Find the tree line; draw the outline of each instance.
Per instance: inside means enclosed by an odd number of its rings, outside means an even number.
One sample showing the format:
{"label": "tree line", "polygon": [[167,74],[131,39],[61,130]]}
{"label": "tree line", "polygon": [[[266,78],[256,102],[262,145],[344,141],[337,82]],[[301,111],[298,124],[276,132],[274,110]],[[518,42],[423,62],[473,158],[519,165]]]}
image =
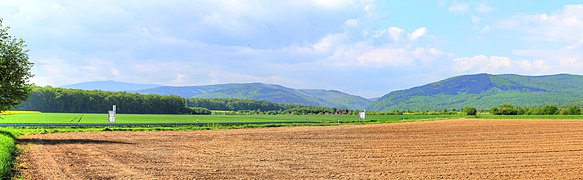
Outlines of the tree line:
{"label": "tree line", "polygon": [[270,115],[281,114],[290,114],[294,115],[309,114],[334,114],[338,112],[345,114],[352,113],[352,111],[347,109],[339,110],[335,108],[318,107],[289,104],[282,104],[264,101],[235,99],[213,99],[191,98],[183,98],[175,95],[165,96],[153,94],[143,94],[123,92],[114,92],[95,90],[87,90],[56,88],[48,86],[46,87],[39,87],[37,86],[32,88],[27,100],[12,109],[17,110],[34,110],[44,112],[77,113],[104,113],[111,109],[113,105],[117,105],[117,113],[140,114],[213,114],[211,110],[218,110],[215,114],[266,114]]}
{"label": "tree line", "polygon": [[[188,98],[186,101],[187,106],[204,113],[196,113],[199,114],[206,114],[229,115],[280,115],[284,114],[295,115],[320,114],[358,114],[358,112],[353,110],[311,106],[307,106],[292,104],[283,104],[257,100],[235,99],[212,99],[192,98]],[[218,110],[212,113],[210,110]],[[208,109],[210,111],[205,111],[204,109]]]}
{"label": "tree line", "polygon": [[280,111],[285,110],[302,107],[304,107],[300,105],[288,104],[282,104],[265,101],[254,100],[234,99],[211,99],[193,98],[189,98],[185,100],[188,107],[199,107],[206,108],[210,110],[236,111],[245,110],[258,110],[262,112],[269,111]]}
{"label": "tree line", "polygon": [[46,87],[33,87],[31,92],[26,100],[14,108],[16,110],[34,110],[46,112],[81,113],[103,113],[112,109],[112,105],[116,105],[118,113],[149,114],[179,114],[190,113],[191,109],[184,107],[184,99],[178,96],[164,96],[152,94],[146,95],[136,93],[120,92],[112,92],[96,90],[85,90],[73,89],[55,88],[48,86]]}
{"label": "tree line", "polygon": [[490,108],[490,114],[495,115],[582,115],[582,111],[580,107],[576,106],[571,106],[564,108],[560,108],[556,106],[552,105],[548,105],[540,107],[515,107],[509,104],[503,104],[498,107],[494,107]]}

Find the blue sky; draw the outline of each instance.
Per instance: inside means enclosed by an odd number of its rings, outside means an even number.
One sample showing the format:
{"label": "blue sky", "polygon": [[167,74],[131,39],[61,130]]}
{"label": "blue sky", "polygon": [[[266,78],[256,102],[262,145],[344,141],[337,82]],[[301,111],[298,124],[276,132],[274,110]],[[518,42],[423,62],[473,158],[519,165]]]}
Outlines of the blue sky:
{"label": "blue sky", "polygon": [[0,17],[4,18],[4,25],[11,26],[11,34],[25,40],[30,50],[30,58],[34,63],[32,83],[56,86],[89,81],[103,80],[170,85],[206,85],[210,84],[258,82],[278,84],[294,88],[332,89],[367,97],[378,97],[394,90],[405,89],[458,75],[478,73],[540,75],[562,73],[583,74],[583,4],[577,1],[533,1],[525,0],[503,1],[448,1],[444,0],[428,1],[320,0],[309,1],[299,0],[256,0],[242,1],[224,0],[192,1],[166,0],[162,1],[72,0],[40,0],[36,1],[0,0]]}

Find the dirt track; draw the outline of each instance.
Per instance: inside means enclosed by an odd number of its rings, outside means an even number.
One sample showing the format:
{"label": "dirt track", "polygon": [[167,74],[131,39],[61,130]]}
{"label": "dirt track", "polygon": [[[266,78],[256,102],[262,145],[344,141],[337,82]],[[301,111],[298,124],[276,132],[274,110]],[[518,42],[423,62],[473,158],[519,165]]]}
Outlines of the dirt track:
{"label": "dirt track", "polygon": [[302,127],[205,131],[125,132],[69,133],[24,136],[20,138],[21,147],[26,150],[20,158],[25,167],[26,178],[39,179],[97,179],[108,178],[127,179],[210,178],[215,179],[252,178],[256,179],[339,178],[359,179],[368,178],[386,179],[405,178],[495,178],[499,179],[518,178],[532,179],[549,178],[557,179],[574,178],[583,178],[583,121],[570,121],[452,120],[415,123],[322,127]]}

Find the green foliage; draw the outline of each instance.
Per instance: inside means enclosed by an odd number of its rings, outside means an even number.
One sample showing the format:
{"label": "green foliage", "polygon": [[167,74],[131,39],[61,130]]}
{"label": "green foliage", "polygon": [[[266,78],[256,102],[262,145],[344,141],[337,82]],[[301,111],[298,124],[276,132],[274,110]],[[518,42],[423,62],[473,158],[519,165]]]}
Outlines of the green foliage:
{"label": "green foliage", "polygon": [[190,114],[201,115],[209,115],[213,113],[209,110],[210,109],[199,107],[190,107],[191,112],[190,113]]}
{"label": "green foliage", "polygon": [[558,114],[559,110],[556,106],[547,105],[547,106],[542,107],[541,114],[539,115],[553,115]]}
{"label": "green foliage", "polygon": [[500,107],[498,109],[498,114],[496,115],[516,115],[518,114],[518,110],[513,106],[509,104],[502,104],[504,105],[500,105]]}
{"label": "green foliage", "polygon": [[511,105],[507,104],[503,104],[498,107],[494,107],[490,109],[490,114],[493,115],[581,115],[581,108],[577,106],[571,106],[567,108],[559,108],[555,106],[551,105],[547,105],[540,107],[515,107]]}
{"label": "green foliage", "polygon": [[29,78],[33,76],[30,71],[33,63],[29,62],[28,50],[25,49],[26,47],[24,40],[13,37],[8,34],[9,27],[4,27],[2,24],[2,20],[0,17],[0,110],[6,110],[20,103],[21,101],[26,99],[29,92],[30,86],[28,83]]}
{"label": "green foliage", "polygon": [[294,108],[305,107],[300,105],[286,104],[282,104],[265,101],[252,100],[240,99],[213,99],[193,98],[189,98],[185,100],[188,107],[201,107],[213,110],[233,111],[248,110],[274,111],[278,111],[290,109]]}
{"label": "green foliage", "polygon": [[477,111],[476,108],[472,107],[466,107],[462,109],[462,112],[469,116],[475,116],[477,115]]}
{"label": "green foliage", "polygon": [[489,111],[491,115],[499,115],[499,109],[496,107],[491,107]]}
{"label": "green foliage", "polygon": [[0,128],[0,176],[4,179],[9,179],[11,175],[12,166],[16,148],[15,144],[16,138],[19,134],[17,131],[10,129],[6,128],[2,128],[1,130]]}
{"label": "green foliage", "polygon": [[581,115],[581,108],[576,106],[571,106],[565,109],[561,109],[559,114],[562,115]]}
{"label": "green foliage", "polygon": [[17,110],[35,110],[45,112],[64,112],[87,113],[104,113],[111,109],[113,105],[117,105],[117,109],[118,113],[158,114],[175,114],[190,113],[190,109],[184,107],[185,102],[183,98],[176,96],[144,95],[135,93],[119,92],[110,92],[94,90],[83,90],[73,89],[53,88],[49,86],[47,87],[34,87],[29,98],[16,107]]}

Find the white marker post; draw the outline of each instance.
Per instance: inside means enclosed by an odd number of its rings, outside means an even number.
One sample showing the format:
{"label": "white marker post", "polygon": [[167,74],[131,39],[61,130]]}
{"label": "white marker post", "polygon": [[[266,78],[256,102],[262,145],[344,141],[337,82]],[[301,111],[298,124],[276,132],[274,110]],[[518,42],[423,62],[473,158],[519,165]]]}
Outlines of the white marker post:
{"label": "white marker post", "polygon": [[361,120],[365,121],[366,119],[366,110],[362,111],[364,112],[359,112],[359,120]]}
{"label": "white marker post", "polygon": [[116,105],[113,105],[113,110],[108,112],[108,122],[113,123],[117,122],[116,121]]}

